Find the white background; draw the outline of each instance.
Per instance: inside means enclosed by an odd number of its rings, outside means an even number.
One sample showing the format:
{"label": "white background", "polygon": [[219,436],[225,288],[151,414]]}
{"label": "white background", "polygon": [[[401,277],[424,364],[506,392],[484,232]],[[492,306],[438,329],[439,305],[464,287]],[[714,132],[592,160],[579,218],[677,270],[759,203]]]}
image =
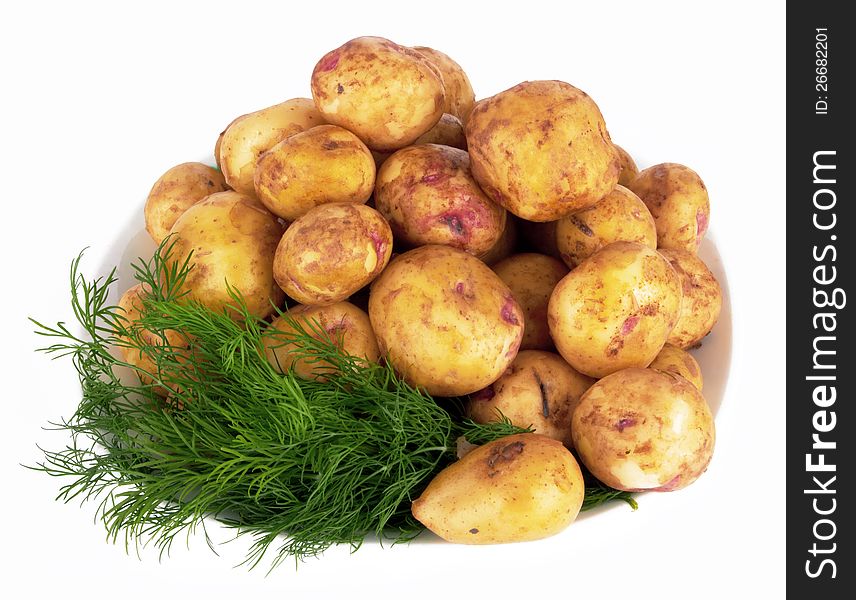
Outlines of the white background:
{"label": "white background", "polygon": [[[590,2],[322,2],[305,3],[20,3],[3,9],[0,42],[2,77],[0,155],[3,283],[2,384],[2,564],[4,594],[28,597],[260,597],[346,594],[350,597],[501,597],[550,591],[563,597],[710,598],[781,598],[784,588],[784,18],[782,2]],[[65,439],[40,427],[72,411],[79,397],[72,366],[32,352],[39,342],[26,318],[69,319],[67,281],[69,260],[89,245],[85,266],[96,275],[124,244],[129,222],[139,222],[144,199],[155,178],[172,165],[209,156],[218,133],[233,117],[296,96],[308,96],[310,69],[323,53],[358,35],[383,35],[405,45],[429,45],[445,51],[465,67],[480,98],[528,79],[561,78],[587,91],[599,103],[613,138],[646,164],[675,160],[698,169],[711,191],[712,230],[728,271],[733,306],[734,354],[728,390],[717,419],[717,451],[708,473],[690,488],[674,494],[647,495],[637,513],[620,506],[578,522],[562,534],[542,542],[494,547],[466,547],[426,542],[391,549],[368,545],[352,556],[344,547],[294,569],[287,565],[270,574],[236,568],[247,542],[231,543],[214,556],[199,536],[175,547],[171,557],[160,562],[154,549],[128,555],[122,545],[107,544],[102,526],[92,521],[96,506],[54,502],[60,482],[20,467],[38,460],[37,442],[56,449]],[[227,535],[213,527],[217,540]]]}

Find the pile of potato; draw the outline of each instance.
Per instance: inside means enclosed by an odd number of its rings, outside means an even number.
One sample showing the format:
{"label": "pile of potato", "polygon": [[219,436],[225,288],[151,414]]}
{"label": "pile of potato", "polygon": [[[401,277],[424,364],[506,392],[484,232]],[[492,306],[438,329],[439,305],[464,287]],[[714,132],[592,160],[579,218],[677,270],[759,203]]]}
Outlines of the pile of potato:
{"label": "pile of potato", "polygon": [[[717,322],[722,299],[718,283],[696,253],[709,223],[708,193],[698,174],[684,166],[666,162],[639,172],[632,158],[612,142],[597,104],[586,93],[561,81],[528,81],[477,102],[466,74],[449,56],[427,47],[408,48],[375,36],[350,41],[321,57],[311,75],[312,99],[298,98],[236,118],[218,138],[215,153],[218,169],[194,162],[175,166],[155,183],[145,206],[146,228],[157,243],[174,233],[173,261],[183,261],[193,252],[188,296],[216,310],[230,310],[227,283],[241,291],[253,315],[270,320],[271,331],[288,332],[288,323],[273,314],[290,297],[287,315],[319,324],[350,353],[369,361],[388,360],[402,377],[436,397],[466,396],[469,416],[480,423],[505,417],[536,432],[504,438],[475,449],[439,475],[413,503],[414,516],[446,540],[469,543],[491,543],[540,538],[559,531],[575,519],[583,498],[584,482],[577,458],[600,480],[617,489],[671,491],[690,485],[707,467],[714,447],[714,422],[703,395],[700,367],[690,354]],[[323,366],[293,360],[293,347],[271,335],[266,356],[276,368],[306,377],[324,376]],[[141,289],[130,289],[121,302],[132,319]],[[126,359],[151,373],[154,367],[138,354]]]}

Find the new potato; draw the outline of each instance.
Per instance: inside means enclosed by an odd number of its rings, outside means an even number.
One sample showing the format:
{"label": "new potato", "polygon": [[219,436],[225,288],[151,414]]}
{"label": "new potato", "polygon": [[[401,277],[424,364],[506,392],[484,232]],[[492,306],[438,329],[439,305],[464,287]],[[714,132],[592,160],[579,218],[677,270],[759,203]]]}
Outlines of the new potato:
{"label": "new potato", "polygon": [[722,305],[722,293],[720,285],[705,263],[694,253],[676,249],[661,249],[660,254],[666,258],[678,274],[682,283],[683,303],[679,318],[667,341],[683,349],[691,348],[700,344],[702,339],[709,333],[718,320]]}
{"label": "new potato", "polygon": [[703,377],[699,364],[691,354],[684,350],[674,345],[667,343],[648,368],[658,371],[670,373],[683,377],[695,386],[699,391],[703,391]]}
{"label": "new potato", "polygon": [[427,58],[429,62],[435,66],[440,73],[444,84],[445,94],[444,112],[453,115],[465,124],[475,102],[475,96],[469,79],[459,64],[444,53],[429,47],[421,46],[416,46],[412,48]]}
{"label": "new potato", "polygon": [[638,174],[639,170],[635,162],[628,152],[616,143],[615,148],[618,154],[620,168],[618,184],[627,187],[634,181]]}

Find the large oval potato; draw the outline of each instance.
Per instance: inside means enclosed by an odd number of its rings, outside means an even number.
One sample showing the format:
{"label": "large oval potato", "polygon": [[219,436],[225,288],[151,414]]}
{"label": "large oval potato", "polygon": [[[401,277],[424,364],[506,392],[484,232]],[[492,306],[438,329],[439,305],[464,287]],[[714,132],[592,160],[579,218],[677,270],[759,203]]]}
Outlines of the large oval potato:
{"label": "large oval potato", "polygon": [[465,124],[475,102],[475,96],[469,79],[459,64],[444,53],[429,47],[415,45],[414,49],[424,56],[439,70],[444,84],[445,94],[444,112],[453,115]]}
{"label": "large oval potato", "polygon": [[644,169],[628,187],[644,201],[655,221],[658,239],[658,248],[680,249],[696,253],[707,230],[710,217],[710,208],[707,188],[697,173],[688,167],[674,163],[664,163]]}
{"label": "large oval potato", "polygon": [[648,367],[654,370],[678,375],[685,378],[696,387],[699,391],[703,391],[703,376],[699,365],[693,356],[686,351],[667,342],[654,360]]}
{"label": "large oval potato", "polygon": [[407,382],[437,396],[456,396],[475,392],[497,379],[517,355],[523,332],[523,315],[510,290],[494,272],[476,257],[448,246],[430,245],[411,250],[395,258],[372,285],[369,301],[369,314],[381,351]]}
{"label": "large oval potato", "polygon": [[511,256],[491,267],[510,289],[514,297],[520,305],[524,316],[524,333],[520,348],[524,350],[529,349],[547,350],[553,347],[547,320],[547,309],[550,297],[558,282],[568,273],[568,269],[561,261],[546,255],[534,253],[524,253]]}
{"label": "large oval potato", "polygon": [[295,98],[276,105],[238,117],[230,124],[222,134],[216,149],[219,157],[218,163],[229,186],[236,191],[248,195],[254,195],[254,173],[257,159],[274,145],[292,135],[324,123],[325,121],[310,99],[302,98]]}
{"label": "large oval potato", "polygon": [[615,149],[618,153],[620,169],[618,184],[627,187],[635,180],[639,172],[638,168],[634,160],[626,150],[615,143]]}
{"label": "large oval potato", "polygon": [[469,544],[493,544],[541,539],[559,533],[574,521],[582,505],[585,489],[582,473],[573,455],[558,441],[533,433],[504,437],[480,446],[439,473],[412,505],[412,515],[435,534],[450,542]]}
{"label": "large oval potato", "polygon": [[274,254],[283,231],[282,225],[256,198],[231,191],[216,193],[189,208],[176,222],[171,231],[176,237],[170,256],[170,265],[182,265],[192,255],[190,261],[193,266],[184,283],[185,289],[189,292],[185,299],[195,300],[215,311],[229,310],[230,314],[235,314],[228,307],[234,303],[229,291],[230,286],[241,293],[251,314],[260,318],[270,315],[284,299],[284,294],[274,280],[273,273]]}
{"label": "large oval potato", "polygon": [[676,249],[662,249],[659,253],[666,258],[678,274],[682,283],[683,301],[680,316],[667,341],[683,349],[691,348],[700,344],[702,339],[709,333],[718,320],[722,305],[722,293],[720,285],[705,263],[694,253]]}
{"label": "large oval potato", "polygon": [[291,136],[275,145],[258,159],[254,177],[255,193],[271,212],[288,221],[293,221],[307,213],[311,209],[324,203],[339,202],[365,203],[372,194],[375,181],[375,163],[370,151],[355,134],[335,125],[321,125]]}
{"label": "large oval potato", "polygon": [[485,196],[471,175],[469,157],[464,150],[434,144],[423,144],[402,149],[387,159],[378,173],[374,205],[389,222],[397,241],[402,241],[411,246],[442,244],[462,249],[474,255],[484,254],[498,241],[505,226],[506,211]]}
{"label": "large oval potato", "polygon": [[607,246],[584,261],[559,282],[551,296],[548,307],[548,322],[551,335],[560,354],[579,372],[598,378],[628,367],[647,367],[661,350],[680,315],[682,296],[680,279],[667,260],[656,251],[636,242],[616,242]]}
{"label": "large oval potato", "polygon": [[571,417],[583,394],[596,381],[576,371],[555,353],[535,350],[521,350],[506,372],[496,381],[489,386],[470,396],[467,402],[467,413],[477,424],[498,421],[501,415],[509,419],[514,425],[531,428],[535,432],[559,441],[568,447],[572,446],[571,427]]}
{"label": "large oval potato", "polygon": [[222,174],[217,170],[205,164],[196,162],[186,162],[171,168],[160,177],[153,186],[147,198],[144,210],[145,224],[147,231],[157,245],[165,239],[177,219],[192,205],[213,193],[226,191],[228,188]]}
{"label": "large oval potato", "polygon": [[324,55],[315,66],[311,80],[312,95],[318,109],[327,121],[350,130],[356,134],[373,150],[394,150],[409,145],[438,122],[444,111],[445,91],[441,76],[422,54],[381,37],[359,37]]}
{"label": "large oval potato", "polygon": [[583,396],[573,416],[572,428],[574,445],[583,463],[600,481],[614,488],[629,491],[671,491],[683,488],[695,481],[706,469],[713,453],[715,438],[714,421],[706,401],[696,387],[682,377],[649,369],[626,369],[605,377],[592,386]]}
{"label": "large oval potato", "polygon": [[607,196],[592,206],[562,218],[556,222],[556,244],[562,258],[569,267],[573,268],[585,259],[607,245],[617,241],[637,242],[656,250],[657,234],[654,220],[644,203],[633,192],[618,184]]}
{"label": "large oval potato", "polygon": [[392,253],[392,233],[388,224],[377,211],[365,205],[346,203],[327,203],[314,208],[295,221],[283,235],[276,250],[273,267],[275,280],[285,292],[300,303],[310,305],[322,305],[340,302],[369,283],[386,267]]}
{"label": "large oval potato", "polygon": [[522,83],[476,104],[465,127],[474,176],[488,196],[519,217],[532,221],[551,221],[594,204],[612,190],[618,181],[619,160],[598,107],[590,97],[579,89],[561,81],[532,81]]}

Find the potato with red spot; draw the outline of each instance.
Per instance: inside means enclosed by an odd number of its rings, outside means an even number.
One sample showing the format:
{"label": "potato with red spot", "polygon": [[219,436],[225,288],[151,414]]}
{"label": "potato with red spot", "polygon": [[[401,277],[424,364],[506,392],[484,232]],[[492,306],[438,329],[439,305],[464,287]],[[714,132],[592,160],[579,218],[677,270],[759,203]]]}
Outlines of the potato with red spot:
{"label": "potato with red spot", "polygon": [[620,168],[618,184],[627,187],[635,180],[639,172],[638,168],[634,160],[626,150],[615,143],[615,149],[618,154]]}
{"label": "potato with red spot", "polygon": [[443,52],[424,46],[416,46],[412,48],[428,59],[430,63],[434,65],[440,73],[444,84],[445,92],[445,98],[444,111],[458,118],[465,124],[475,102],[475,96],[469,78],[459,64]]}
{"label": "potato with red spot", "polygon": [[683,303],[679,318],[667,341],[683,349],[697,347],[718,321],[722,305],[722,290],[717,280],[704,262],[694,253],[676,249],[661,249],[660,254],[666,258],[680,277],[683,293]]}
{"label": "potato with red spot", "polygon": [[416,51],[380,37],[359,37],[322,56],[312,72],[311,89],[315,104],[326,120],[354,132],[373,150],[387,151],[405,147],[432,128],[440,119],[444,111],[445,91],[442,77],[423,55]]}
{"label": "potato with red spot", "polygon": [[681,311],[682,293],[680,278],[666,259],[655,250],[636,242],[614,242],[585,260],[558,283],[551,296],[548,307],[548,325],[557,349],[569,364],[582,373],[598,378],[628,367],[647,367],[661,350],[677,321]]}
{"label": "potato with red spot", "polygon": [[590,97],[579,89],[561,81],[528,81],[478,102],[472,111],[466,125],[466,133],[474,176],[488,196],[519,217],[532,221],[551,221],[593,205],[612,190],[618,181],[619,159],[598,107]]}
{"label": "potato with red spot", "polygon": [[507,418],[514,424],[521,427],[531,427],[533,431],[559,441],[571,448],[571,417],[584,392],[595,383],[595,379],[582,375],[555,353],[535,350],[521,350],[507,371],[494,383],[469,397],[467,404],[467,415],[477,423],[486,423],[498,421],[501,415]]}
{"label": "potato with red spot", "polygon": [[556,242],[558,251],[568,267],[573,268],[592,254],[611,243],[618,241],[637,242],[656,250],[657,236],[654,220],[644,203],[633,192],[618,184],[608,195],[593,206],[564,217],[556,222]]}
{"label": "potato with red spot", "polygon": [[332,202],[366,203],[373,191],[376,173],[374,160],[369,150],[358,137],[349,131],[333,125],[321,125],[291,136],[269,149],[258,159],[254,177],[255,194],[271,212],[288,221],[293,221],[319,205]]}
{"label": "potato with red spot", "polygon": [[705,471],[711,459],[715,442],[714,420],[705,399],[694,385],[682,377],[669,373],[646,369],[631,368],[616,372],[595,383],[583,396],[574,413],[572,427],[574,446],[582,462],[600,481],[614,488],[629,491],[671,491],[681,489],[691,484]]}
{"label": "potato with red spot", "polygon": [[628,187],[642,199],[654,218],[657,230],[658,248],[681,249],[695,254],[708,228],[710,216],[710,208],[707,188],[697,173],[686,166],[674,163],[663,163],[643,170]]}
{"label": "potato with red spot", "polygon": [[312,209],[293,223],[282,237],[276,251],[273,268],[276,281],[291,298],[308,305],[328,305],[342,301],[368,284],[383,271],[390,259],[392,248],[392,233],[385,219],[375,210],[365,205],[348,203],[327,203]]}
{"label": "potato with red spot", "polygon": [[547,350],[554,347],[547,322],[547,310],[550,297],[558,282],[568,273],[568,269],[561,261],[546,255],[534,253],[524,253],[511,256],[493,266],[493,269],[511,290],[514,297],[520,305],[524,316],[524,334],[520,350],[532,349]]}
{"label": "potato with red spot", "polygon": [[506,220],[506,211],[487,197],[472,177],[468,153],[460,149],[434,144],[424,144],[399,150],[385,161],[378,174],[374,200],[376,207],[390,223],[396,240],[411,246],[442,244],[458,248],[475,255],[484,254],[494,246],[502,235]]}
{"label": "potato with red spot", "polygon": [[517,354],[523,334],[523,314],[509,289],[493,271],[477,258],[461,250],[442,245],[427,245],[407,252],[395,258],[372,285],[369,301],[369,314],[382,356],[386,355],[394,368],[409,383],[437,396],[456,396],[472,393],[495,381],[511,363]]}
{"label": "potato with red spot", "polygon": [[695,386],[699,391],[703,391],[703,376],[699,365],[693,356],[686,351],[674,345],[667,343],[649,366],[653,370],[669,373],[683,377]]}
{"label": "potato with red spot", "polygon": [[296,375],[304,379],[319,378],[323,379],[332,367],[325,361],[314,361],[298,354],[300,347],[292,341],[297,332],[296,325],[316,339],[330,340],[345,353],[368,362],[377,362],[380,357],[376,338],[367,314],[362,310],[347,301],[324,306],[311,306],[300,305],[294,306],[271,322],[264,335],[263,342],[268,360],[281,374],[293,370]]}
{"label": "potato with red spot", "polygon": [[526,433],[504,437],[480,446],[440,472],[413,503],[411,509],[413,516],[434,533],[449,542],[468,544],[496,544],[540,539],[559,533],[574,521],[581,508],[585,490],[583,476],[575,457],[560,442],[535,433]]}

